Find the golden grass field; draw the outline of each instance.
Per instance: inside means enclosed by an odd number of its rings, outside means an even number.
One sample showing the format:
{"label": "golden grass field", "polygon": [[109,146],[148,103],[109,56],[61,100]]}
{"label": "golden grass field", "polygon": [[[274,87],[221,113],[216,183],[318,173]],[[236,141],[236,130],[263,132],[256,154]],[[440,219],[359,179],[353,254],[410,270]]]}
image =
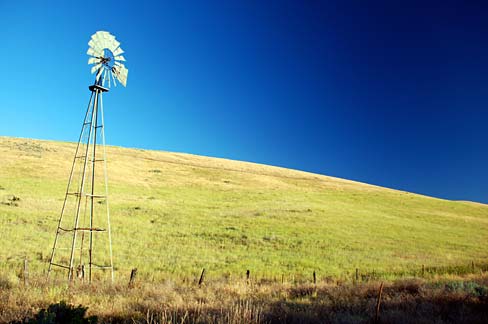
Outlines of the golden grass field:
{"label": "golden grass field", "polygon": [[[126,277],[131,268],[139,268],[138,275],[146,279],[195,278],[204,267],[209,277],[241,277],[248,268],[258,278],[309,277],[313,270],[321,277],[349,278],[358,267],[364,273],[373,271],[378,275],[394,277],[419,271],[421,267],[443,269],[468,266],[473,262],[481,265],[487,261],[488,206],[483,204],[449,201],[316,174],[257,164],[185,154],[114,147],[107,147],[110,200],[116,277]],[[32,273],[45,272],[56,229],[75,148],[74,143],[0,137],[0,223],[4,243],[0,253],[3,268],[17,267],[26,256],[29,260]],[[15,207],[10,203],[12,195],[20,198]]]}
{"label": "golden grass field", "polygon": [[[265,165],[178,153],[111,147],[107,146],[110,199],[115,270],[115,283],[110,285],[97,275],[93,285],[79,282],[67,285],[65,272],[55,272],[49,284],[45,281],[47,267],[76,144],[51,141],[0,137],[0,225],[2,236],[0,255],[0,322],[27,320],[40,310],[63,300],[88,307],[87,314],[97,316],[101,322],[146,323],[198,323],[331,322],[336,323],[371,322],[379,283],[386,280],[383,320],[391,322],[482,322],[488,301],[487,272],[488,206],[484,204],[443,200],[332,177]],[[129,273],[134,268],[138,269],[135,288],[127,288]],[[25,257],[29,267],[28,285],[24,285],[22,267]],[[200,288],[196,283],[203,268],[207,270],[204,283]],[[317,285],[311,284],[314,270],[317,275]],[[246,269],[251,271],[250,281],[245,279]]]}

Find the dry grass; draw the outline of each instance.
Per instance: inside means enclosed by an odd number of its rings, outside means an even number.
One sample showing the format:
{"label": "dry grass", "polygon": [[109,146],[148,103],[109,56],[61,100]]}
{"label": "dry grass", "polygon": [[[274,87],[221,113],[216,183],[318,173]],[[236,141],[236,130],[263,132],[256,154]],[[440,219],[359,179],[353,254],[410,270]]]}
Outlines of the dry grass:
{"label": "dry grass", "polygon": [[[41,309],[62,301],[76,306],[81,305],[88,307],[87,316],[96,316],[102,323],[370,323],[374,318],[379,282],[370,282],[357,284],[334,282],[320,282],[316,285],[308,284],[270,283],[211,281],[200,287],[195,283],[186,284],[169,281],[161,283],[140,282],[131,290],[125,285],[108,285],[97,283],[92,285],[74,284],[70,286],[61,283],[47,284],[43,279],[34,281],[27,287],[19,283],[11,282],[3,278],[0,296],[0,322],[21,321],[33,317]],[[479,275],[463,277],[446,276],[427,281],[419,279],[408,279],[385,283],[380,314],[380,323],[484,323],[488,315],[488,276]]]}

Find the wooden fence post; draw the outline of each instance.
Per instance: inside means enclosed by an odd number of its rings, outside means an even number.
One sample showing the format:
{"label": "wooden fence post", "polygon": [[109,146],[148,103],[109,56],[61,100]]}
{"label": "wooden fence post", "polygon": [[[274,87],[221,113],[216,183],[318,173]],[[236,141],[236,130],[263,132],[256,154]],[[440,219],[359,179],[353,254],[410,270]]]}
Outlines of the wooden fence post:
{"label": "wooden fence post", "polygon": [[201,286],[204,280],[205,272],[205,268],[203,268],[201,274],[200,278],[199,279],[198,285]]}
{"label": "wooden fence post", "polygon": [[381,282],[377,299],[376,307],[375,318],[374,322],[377,323],[379,323],[379,319],[380,309],[381,300],[383,288],[384,283],[382,282]]}
{"label": "wooden fence post", "polygon": [[425,273],[425,266],[426,265],[422,264],[422,277],[424,277]]}
{"label": "wooden fence post", "polygon": [[472,268],[472,273],[476,272],[475,271],[475,264],[473,260],[471,264]]}
{"label": "wooden fence post", "polygon": [[355,275],[356,282],[360,281],[359,280],[359,270],[360,269],[356,268]]}
{"label": "wooden fence post", "polygon": [[76,275],[83,283],[84,279],[84,265],[79,265],[77,268],[76,273]]}
{"label": "wooden fence post", "polygon": [[281,283],[284,284],[284,274],[282,274],[281,277]]}
{"label": "wooden fence post", "polygon": [[316,273],[317,272],[313,271],[313,282],[315,286],[316,284]]}
{"label": "wooden fence post", "polygon": [[246,281],[248,285],[250,281],[250,270],[248,270],[250,269],[246,270]]}
{"label": "wooden fence post", "polygon": [[137,274],[137,268],[133,268],[131,271],[130,278],[128,286],[130,288],[132,288],[134,285],[135,278]]}
{"label": "wooden fence post", "polygon": [[27,257],[24,258],[23,273],[23,277],[24,285],[28,285],[28,261]]}

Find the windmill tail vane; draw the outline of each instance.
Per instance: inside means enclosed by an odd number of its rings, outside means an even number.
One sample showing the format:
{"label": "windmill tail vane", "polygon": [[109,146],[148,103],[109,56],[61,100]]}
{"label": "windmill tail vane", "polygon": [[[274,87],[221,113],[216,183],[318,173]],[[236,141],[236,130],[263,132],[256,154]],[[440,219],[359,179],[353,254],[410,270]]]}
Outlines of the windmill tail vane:
{"label": "windmill tail vane", "polygon": [[128,71],[124,64],[125,58],[120,54],[124,53],[115,37],[106,31],[97,31],[90,39],[87,54],[89,55],[88,64],[92,64],[91,73],[95,75],[95,83],[89,87],[91,94],[85,115],[72,164],[61,212],[58,223],[48,269],[48,279],[55,268],[67,272],[68,280],[72,281],[77,277],[82,280],[87,279],[90,283],[93,278],[104,276],[92,273],[97,269],[110,271],[110,279],[113,283],[114,274],[108,188],[107,165],[105,145],[104,120],[102,94],[109,91],[110,86],[119,83],[126,87]]}

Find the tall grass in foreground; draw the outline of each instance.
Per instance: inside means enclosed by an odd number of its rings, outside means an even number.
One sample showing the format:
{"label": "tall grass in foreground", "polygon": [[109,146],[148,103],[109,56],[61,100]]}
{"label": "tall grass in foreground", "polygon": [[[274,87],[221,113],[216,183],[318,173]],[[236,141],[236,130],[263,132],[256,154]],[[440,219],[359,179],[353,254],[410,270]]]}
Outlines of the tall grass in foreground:
{"label": "tall grass in foreground", "polygon": [[[6,323],[34,318],[41,310],[64,301],[69,305],[88,307],[86,316],[93,316],[103,323],[368,323],[374,321],[380,282],[374,281],[358,284],[320,281],[316,284],[264,283],[247,282],[243,280],[228,282],[224,280],[211,280],[200,286],[194,283],[175,283],[169,280],[161,283],[137,282],[132,290],[122,283],[112,285],[98,282],[91,285],[78,283],[68,285],[62,282],[46,283],[44,277],[32,278],[28,286],[1,275],[0,280],[0,322]],[[485,323],[488,316],[488,276],[482,274],[461,277],[448,275],[427,280],[419,279],[406,279],[385,283],[380,308],[379,322],[385,323]]]}

